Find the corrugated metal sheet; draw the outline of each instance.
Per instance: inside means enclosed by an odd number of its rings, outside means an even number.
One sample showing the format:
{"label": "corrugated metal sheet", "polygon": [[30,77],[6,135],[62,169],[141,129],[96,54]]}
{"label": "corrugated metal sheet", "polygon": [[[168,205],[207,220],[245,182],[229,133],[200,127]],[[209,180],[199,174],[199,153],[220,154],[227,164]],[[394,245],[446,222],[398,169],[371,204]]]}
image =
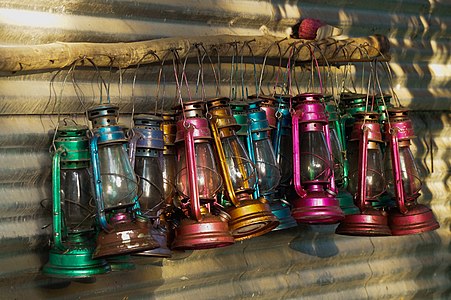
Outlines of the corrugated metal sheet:
{"label": "corrugated metal sheet", "polygon": [[[105,1],[27,1],[5,0],[0,5],[0,44],[29,44],[59,41],[96,41],[101,42],[130,41],[180,35],[237,34],[253,35],[268,31],[282,36],[299,17],[316,17],[343,28],[345,36],[363,36],[375,33],[387,34],[393,44],[391,65],[396,76],[395,89],[403,104],[413,109],[412,115],[418,138],[414,141],[413,150],[425,177],[420,201],[431,205],[442,226],[435,232],[408,237],[360,238],[334,235],[332,226],[303,227],[267,235],[239,243],[229,248],[179,253],[172,260],[150,259],[137,259],[138,270],[99,276],[94,283],[66,282],[43,277],[39,271],[47,258],[49,227],[43,228],[50,223],[49,213],[43,207],[49,197],[50,158],[48,151],[57,111],[80,114],[83,109],[69,76],[66,85],[62,85],[67,71],[56,76],[53,94],[49,82],[55,73],[5,74],[0,78],[0,279],[0,298],[10,299],[59,298],[168,299],[249,298],[256,297],[264,299],[291,298],[378,299],[451,298],[451,251],[450,142],[450,48],[451,4],[443,2],[405,1],[289,1]],[[127,70],[119,99],[118,72],[114,73],[110,79],[108,70],[102,70],[102,76],[111,83],[111,100],[120,103],[122,112],[131,112],[132,100],[136,101],[136,111],[148,111],[154,107],[157,68],[141,67],[138,73],[137,86],[131,99],[133,70]],[[95,72],[84,68],[75,72],[75,82],[82,87],[84,94],[81,98],[85,106],[98,102],[98,85]],[[174,87],[168,66],[165,101],[168,108],[173,103]],[[230,63],[222,62],[222,92],[228,95]],[[211,74],[206,73],[207,95],[214,95],[214,81]],[[190,79],[194,77],[197,67],[195,62],[189,66]],[[266,80],[270,82],[275,70],[270,68]],[[252,92],[252,78],[247,75],[246,82]],[[248,65],[246,73],[251,74],[252,66]],[[62,106],[56,106],[55,95]],[[127,115],[121,121],[128,124]]]}

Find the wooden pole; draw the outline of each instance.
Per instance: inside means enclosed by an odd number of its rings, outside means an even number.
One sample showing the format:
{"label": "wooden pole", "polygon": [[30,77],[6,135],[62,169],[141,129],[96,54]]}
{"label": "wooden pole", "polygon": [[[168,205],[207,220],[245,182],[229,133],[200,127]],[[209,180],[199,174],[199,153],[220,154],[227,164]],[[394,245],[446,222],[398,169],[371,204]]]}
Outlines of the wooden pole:
{"label": "wooden pole", "polygon": [[[139,64],[146,64],[158,62],[158,58],[154,54],[161,58],[165,56],[171,49],[176,49],[180,57],[196,56],[196,51],[192,51],[194,45],[201,45],[210,53],[221,56],[230,56],[234,54],[233,45],[237,44],[243,56],[252,56],[249,47],[243,47],[246,43],[250,46],[255,57],[262,57],[266,55],[269,59],[280,57],[279,51],[276,45],[278,43],[284,58],[288,58],[292,52],[297,54],[293,57],[298,61],[311,61],[313,52],[318,61],[323,62],[327,60],[330,64],[360,61],[369,61],[377,58],[383,60],[389,60],[389,41],[385,36],[377,35],[339,40],[332,38],[316,41],[311,41],[292,39],[282,39],[278,37],[268,36],[245,36],[217,35],[212,36],[169,38],[127,43],[65,43],[61,42],[39,45],[9,46],[0,47],[0,71],[7,72],[30,71],[38,71],[60,69],[75,64],[94,64],[98,67],[109,67],[124,68]],[[296,47],[289,51],[292,46]]]}

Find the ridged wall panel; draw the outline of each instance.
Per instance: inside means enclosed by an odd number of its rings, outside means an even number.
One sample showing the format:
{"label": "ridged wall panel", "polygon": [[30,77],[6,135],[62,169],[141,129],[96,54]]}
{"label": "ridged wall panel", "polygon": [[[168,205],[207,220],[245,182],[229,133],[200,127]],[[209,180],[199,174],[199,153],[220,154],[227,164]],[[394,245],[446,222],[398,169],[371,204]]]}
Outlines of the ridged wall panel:
{"label": "ridged wall panel", "polygon": [[[176,253],[172,259],[138,258],[136,271],[113,273],[98,277],[91,282],[68,282],[43,276],[39,271],[47,259],[51,222],[49,210],[50,188],[50,143],[59,112],[84,124],[83,109],[99,101],[99,74],[87,66],[74,71],[1,74],[0,89],[0,298],[11,299],[39,298],[146,299],[230,299],[245,298],[276,299],[446,299],[451,297],[450,202],[451,171],[450,80],[450,50],[451,4],[446,2],[402,1],[228,1],[101,1],[27,1],[7,0],[0,3],[0,45],[28,45],[60,41],[69,42],[122,42],[166,37],[223,34],[259,35],[268,32],[283,37],[300,17],[315,17],[343,29],[343,37],[364,36],[378,33],[388,35],[392,46],[390,64],[394,77],[393,86],[402,104],[410,108],[417,137],[411,146],[424,178],[420,202],[431,206],[441,225],[440,230],[415,236],[372,238],[335,236],[333,226],[304,226],[259,237],[222,249]],[[106,82],[110,82],[111,100],[121,105],[121,123],[128,125],[134,102],[136,112],[153,111],[158,67],[154,66],[139,68],[136,87],[132,89],[133,69],[127,71],[119,90],[119,72],[99,71]],[[165,93],[159,96],[159,108],[164,98],[166,109],[174,104],[175,86],[170,63],[165,69]],[[230,57],[222,61],[221,92],[228,96],[230,88]],[[206,72],[205,88],[208,96],[215,95],[215,83],[212,74]],[[269,67],[264,82],[266,91],[270,90],[276,67]],[[193,61],[188,64],[189,82],[196,82],[197,62]],[[245,84],[253,92],[252,64],[247,64]],[[359,82],[362,72],[361,66],[357,64],[354,81]]]}

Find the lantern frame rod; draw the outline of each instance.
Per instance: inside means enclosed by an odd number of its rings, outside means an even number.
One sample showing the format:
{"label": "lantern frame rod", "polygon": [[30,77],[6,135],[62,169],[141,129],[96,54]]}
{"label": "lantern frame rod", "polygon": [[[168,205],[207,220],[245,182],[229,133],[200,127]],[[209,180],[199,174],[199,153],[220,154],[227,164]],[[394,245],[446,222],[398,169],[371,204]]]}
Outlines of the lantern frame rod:
{"label": "lantern frame rod", "polygon": [[55,150],[53,157],[52,162],[53,171],[52,169],[52,182],[53,204],[53,209],[52,213],[53,221],[53,241],[54,247],[60,250],[64,250],[67,248],[63,245],[62,238],[62,226],[61,203],[61,188],[60,167],[61,157],[65,150],[61,147]]}

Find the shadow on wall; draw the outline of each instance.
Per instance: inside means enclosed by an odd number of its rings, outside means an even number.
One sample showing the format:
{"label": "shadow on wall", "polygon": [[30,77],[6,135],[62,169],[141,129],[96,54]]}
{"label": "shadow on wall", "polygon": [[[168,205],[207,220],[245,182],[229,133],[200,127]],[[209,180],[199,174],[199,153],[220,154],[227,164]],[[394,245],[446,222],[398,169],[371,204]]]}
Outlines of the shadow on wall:
{"label": "shadow on wall", "polygon": [[131,259],[136,265],[136,270],[126,270],[114,271],[107,274],[89,278],[73,280],[69,280],[54,278],[50,278],[40,274],[35,277],[34,281],[37,287],[34,291],[36,292],[35,297],[41,299],[46,299],[50,298],[55,299],[62,298],[66,299],[69,294],[71,298],[94,299],[127,299],[130,297],[137,297],[135,290],[140,290],[140,292],[145,294],[145,299],[155,299],[157,298],[154,292],[158,287],[163,285],[164,281],[162,278],[162,269],[163,259],[157,258],[132,257]]}
{"label": "shadow on wall", "polygon": [[[421,240],[411,252],[416,259],[416,263],[412,267],[413,270],[420,268],[415,277],[414,281],[417,287],[413,296],[412,299],[449,299],[451,294],[451,288],[449,284],[451,267],[446,264],[447,258],[451,249],[451,243],[448,244],[448,247],[443,247],[444,241],[436,231],[432,231],[417,235]],[[443,262],[443,264],[437,266],[437,263],[431,263],[431,257]]]}
{"label": "shadow on wall", "polygon": [[339,254],[339,250],[335,243],[335,238],[338,236],[335,234],[336,224],[326,225],[306,225],[304,224],[299,226],[299,230],[297,236],[290,242],[289,247],[294,250],[314,257],[323,258],[327,258],[335,256]]}

